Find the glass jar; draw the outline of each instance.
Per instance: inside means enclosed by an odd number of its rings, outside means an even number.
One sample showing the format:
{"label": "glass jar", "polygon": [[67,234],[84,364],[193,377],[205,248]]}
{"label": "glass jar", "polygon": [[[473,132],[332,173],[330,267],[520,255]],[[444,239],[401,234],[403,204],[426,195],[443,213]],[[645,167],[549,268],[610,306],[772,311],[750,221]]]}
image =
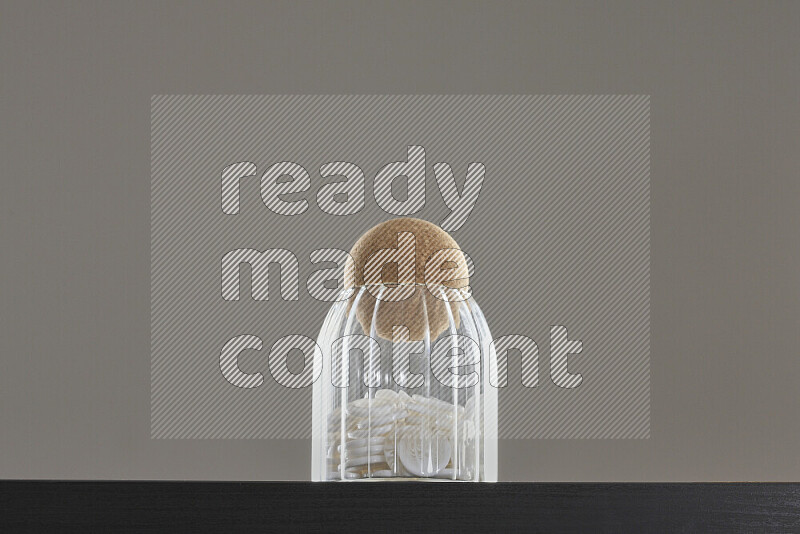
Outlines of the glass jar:
{"label": "glass jar", "polygon": [[486,319],[468,290],[410,284],[405,299],[397,301],[383,299],[389,288],[382,285],[354,287],[343,291],[328,313],[319,335],[318,344],[323,354],[321,376],[313,385],[312,481],[382,480],[497,481],[497,390],[489,384],[490,372],[496,372],[496,360]]}

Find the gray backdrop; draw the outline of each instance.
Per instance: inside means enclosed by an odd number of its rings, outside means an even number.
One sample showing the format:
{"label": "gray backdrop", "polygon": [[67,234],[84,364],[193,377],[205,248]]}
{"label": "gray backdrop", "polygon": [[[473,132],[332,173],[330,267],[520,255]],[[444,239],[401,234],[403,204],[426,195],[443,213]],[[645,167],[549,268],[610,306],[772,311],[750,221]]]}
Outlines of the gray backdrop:
{"label": "gray backdrop", "polygon": [[[344,2],[330,3],[61,3],[3,2],[0,32],[2,151],[5,165],[0,210],[2,285],[0,405],[0,478],[70,478],[308,479],[310,444],[304,440],[150,440],[150,97],[154,94],[650,94],[652,216],[650,438],[633,440],[501,440],[499,478],[506,480],[800,480],[797,377],[800,305],[798,226],[800,222],[800,128],[797,3],[407,3]],[[498,308],[490,325],[513,333],[518,318]]]}

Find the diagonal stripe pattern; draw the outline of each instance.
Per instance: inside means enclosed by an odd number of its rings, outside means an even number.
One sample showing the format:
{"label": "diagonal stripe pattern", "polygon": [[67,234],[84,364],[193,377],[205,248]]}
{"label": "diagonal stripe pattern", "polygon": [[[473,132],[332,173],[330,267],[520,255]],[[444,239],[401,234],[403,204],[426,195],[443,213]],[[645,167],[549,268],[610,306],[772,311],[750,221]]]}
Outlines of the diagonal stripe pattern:
{"label": "diagonal stripe pattern", "polygon": [[[347,250],[363,231],[404,211],[447,227],[475,263],[471,286],[496,338],[505,335],[527,336],[539,346],[538,381],[521,368],[519,351],[510,351],[507,366],[508,386],[500,389],[499,438],[605,439],[649,437],[650,263],[650,99],[641,95],[518,95],[472,96],[431,95],[229,96],[159,95],[151,100],[151,437],[157,438],[204,439],[309,438],[311,427],[311,388],[282,387],[269,372],[271,347],[289,335],[315,339],[331,304],[313,297],[306,283],[321,283],[315,264],[338,256],[311,253],[319,249]],[[551,379],[551,327],[563,324],[557,343],[581,340],[583,351],[568,356],[562,371],[583,377],[578,388],[557,387]],[[280,263],[258,271],[220,266],[228,253],[229,262],[258,261],[264,251],[289,250]],[[235,372],[264,379],[259,387],[235,387],[225,377]],[[405,197],[393,190],[389,175],[397,170],[409,173]],[[222,356],[227,341],[239,338],[237,360]],[[463,189],[467,172],[482,180],[480,191]],[[451,207],[462,201],[476,206],[464,216],[454,216]],[[299,385],[309,377],[280,371],[283,382]]]}

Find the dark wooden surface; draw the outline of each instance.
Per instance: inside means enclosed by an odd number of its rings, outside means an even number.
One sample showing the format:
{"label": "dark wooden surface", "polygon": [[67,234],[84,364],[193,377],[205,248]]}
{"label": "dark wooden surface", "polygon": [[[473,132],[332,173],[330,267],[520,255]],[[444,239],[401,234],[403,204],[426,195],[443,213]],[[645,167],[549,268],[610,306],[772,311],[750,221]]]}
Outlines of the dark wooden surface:
{"label": "dark wooden surface", "polygon": [[0,532],[77,530],[85,532],[176,532],[350,531],[454,532],[466,530],[524,532],[800,532],[800,484],[544,484],[510,483],[486,484],[454,483],[269,483],[0,481]]}

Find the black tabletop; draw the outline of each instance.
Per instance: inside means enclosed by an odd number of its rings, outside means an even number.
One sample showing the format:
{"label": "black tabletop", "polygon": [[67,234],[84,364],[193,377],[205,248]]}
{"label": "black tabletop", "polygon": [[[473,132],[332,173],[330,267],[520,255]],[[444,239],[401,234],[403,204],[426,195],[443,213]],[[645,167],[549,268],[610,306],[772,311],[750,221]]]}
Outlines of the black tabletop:
{"label": "black tabletop", "polygon": [[0,531],[56,531],[60,530],[153,532],[174,531],[258,532],[271,531],[321,532],[356,531],[450,532],[473,530],[492,532],[501,529],[528,532],[800,532],[800,484],[596,484],[508,483],[486,484],[464,483],[306,483],[208,482],[4,481],[0,483]]}

